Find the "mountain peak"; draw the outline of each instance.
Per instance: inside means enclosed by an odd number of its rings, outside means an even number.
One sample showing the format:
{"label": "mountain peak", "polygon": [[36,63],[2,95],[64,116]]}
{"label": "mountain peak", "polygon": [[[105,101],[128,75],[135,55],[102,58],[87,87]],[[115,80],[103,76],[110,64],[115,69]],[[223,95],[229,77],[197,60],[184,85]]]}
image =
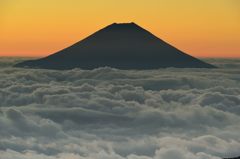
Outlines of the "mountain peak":
{"label": "mountain peak", "polygon": [[140,26],[133,22],[129,22],[131,23],[114,23],[104,28],[111,29],[121,29],[119,30],[126,29],[144,29],[140,27]]}
{"label": "mountain peak", "polygon": [[114,23],[111,25],[129,25],[127,26],[132,25],[138,25],[136,23],[132,22],[128,23]]}

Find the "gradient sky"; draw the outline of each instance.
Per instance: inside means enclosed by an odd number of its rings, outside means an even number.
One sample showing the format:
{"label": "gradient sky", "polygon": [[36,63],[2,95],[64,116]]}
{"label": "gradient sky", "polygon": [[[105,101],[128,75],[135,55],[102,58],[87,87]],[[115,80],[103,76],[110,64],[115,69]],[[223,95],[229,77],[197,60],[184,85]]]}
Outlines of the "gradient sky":
{"label": "gradient sky", "polygon": [[43,56],[51,54],[68,46],[82,39],[105,26],[115,22],[135,22],[167,42],[188,53],[194,56],[201,57],[240,57],[240,0],[120,0],[48,0],[0,0],[0,56]]}

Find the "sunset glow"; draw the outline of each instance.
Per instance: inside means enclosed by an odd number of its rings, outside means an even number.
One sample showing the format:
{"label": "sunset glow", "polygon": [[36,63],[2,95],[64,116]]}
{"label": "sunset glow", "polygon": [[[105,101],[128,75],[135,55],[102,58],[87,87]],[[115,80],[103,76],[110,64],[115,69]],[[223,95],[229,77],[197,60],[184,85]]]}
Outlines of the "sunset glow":
{"label": "sunset glow", "polygon": [[46,56],[64,48],[84,38],[107,25],[116,22],[134,22],[145,28],[162,39],[170,43],[181,50],[194,56],[201,57],[240,57],[240,1],[236,0],[200,0],[196,1],[188,0],[123,0],[119,1],[113,0],[107,0],[103,1],[97,0],[90,0],[86,1],[80,0],[34,0],[0,0],[0,56]]}

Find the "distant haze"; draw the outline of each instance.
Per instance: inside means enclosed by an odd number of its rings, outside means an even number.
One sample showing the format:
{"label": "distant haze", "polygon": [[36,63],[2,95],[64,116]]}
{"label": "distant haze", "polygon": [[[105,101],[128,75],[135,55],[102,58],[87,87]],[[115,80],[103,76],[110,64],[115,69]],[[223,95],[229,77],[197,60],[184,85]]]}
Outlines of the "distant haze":
{"label": "distant haze", "polygon": [[133,1],[125,0],[120,1],[110,0],[101,1],[97,0],[81,1],[77,0],[63,1],[51,0],[53,1],[45,0],[38,1],[26,0],[22,1],[16,0],[6,1],[4,0],[0,2],[0,44],[0,56],[45,56],[62,49],[86,37],[96,30],[114,22],[130,22],[134,21],[161,38],[193,56],[200,57],[240,57],[240,17],[239,4],[238,0],[204,0],[200,1],[182,0],[131,0]]}

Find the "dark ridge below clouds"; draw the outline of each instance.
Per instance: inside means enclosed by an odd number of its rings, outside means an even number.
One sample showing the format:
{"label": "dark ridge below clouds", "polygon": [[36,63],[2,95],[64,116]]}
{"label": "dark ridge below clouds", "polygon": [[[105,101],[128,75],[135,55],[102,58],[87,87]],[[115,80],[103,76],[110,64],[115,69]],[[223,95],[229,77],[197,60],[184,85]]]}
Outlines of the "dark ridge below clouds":
{"label": "dark ridge below clouds", "polygon": [[219,69],[180,69],[172,68],[143,71],[129,70],[121,70],[105,67],[92,70],[86,70],[76,69],[64,71],[12,68],[14,64],[25,59],[13,58],[0,58],[0,159],[101,159],[105,158],[124,159],[213,159],[236,157],[240,155],[240,124],[240,60],[220,59],[204,59],[209,62],[220,67]]}

